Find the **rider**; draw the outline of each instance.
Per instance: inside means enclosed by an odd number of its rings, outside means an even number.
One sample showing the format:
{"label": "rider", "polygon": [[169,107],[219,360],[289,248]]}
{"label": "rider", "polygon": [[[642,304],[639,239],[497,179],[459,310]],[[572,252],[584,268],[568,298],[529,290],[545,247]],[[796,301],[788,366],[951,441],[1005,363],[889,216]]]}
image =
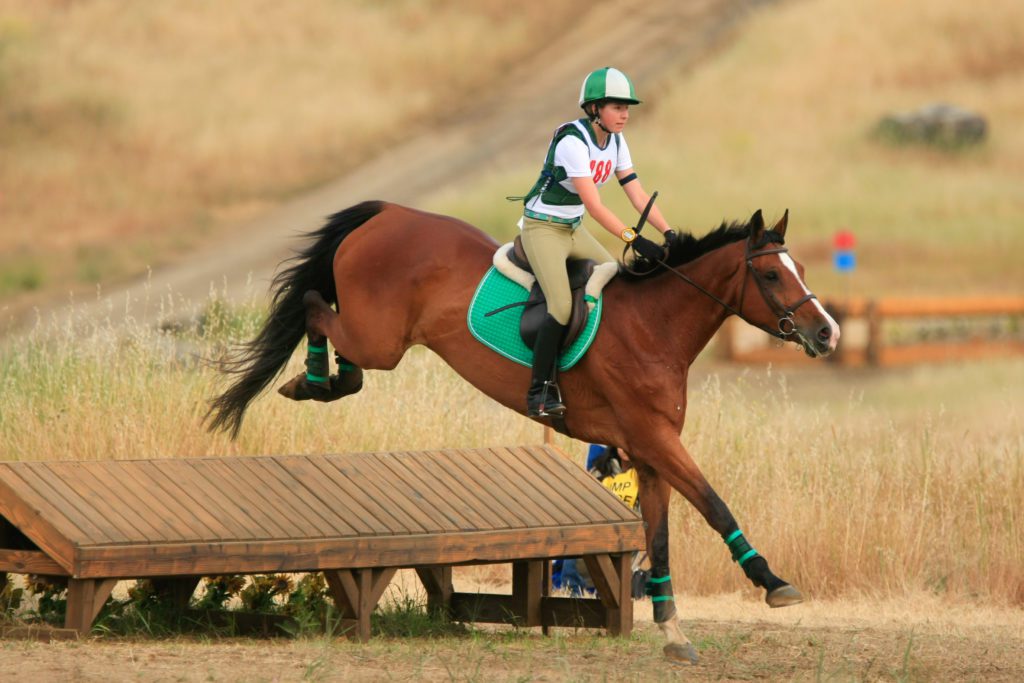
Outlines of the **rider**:
{"label": "rider", "polygon": [[[614,173],[635,210],[642,211],[649,199],[634,171],[628,147],[622,133],[629,117],[629,106],[639,103],[632,83],[624,73],[612,67],[605,67],[588,74],[581,87],[579,103],[587,117],[561,125],[554,134],[539,178],[524,199],[524,214],[519,224],[522,232],[522,245],[547,302],[547,314],[535,341],[531,383],[527,397],[527,416],[563,416],[566,409],[561,400],[554,378],[560,344],[571,313],[572,302],[566,266],[566,259],[592,259],[599,264],[615,260],[580,223],[585,212],[604,228],[633,247],[636,254],[648,260],[661,260],[664,256],[664,247],[634,232],[601,202],[598,190]],[[658,209],[654,206],[648,221],[663,233],[666,244],[676,237]]]}

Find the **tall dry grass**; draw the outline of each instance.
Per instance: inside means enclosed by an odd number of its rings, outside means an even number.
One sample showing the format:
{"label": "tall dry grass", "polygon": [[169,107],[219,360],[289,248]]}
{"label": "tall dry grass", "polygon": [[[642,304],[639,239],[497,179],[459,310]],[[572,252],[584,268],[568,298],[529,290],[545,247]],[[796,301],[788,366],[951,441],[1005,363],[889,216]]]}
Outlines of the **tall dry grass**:
{"label": "tall dry grass", "polygon": [[[781,574],[815,597],[888,597],[930,592],[952,601],[975,600],[998,605],[1024,605],[1024,429],[1024,362],[1012,360],[966,367],[923,368],[892,373],[841,374],[825,366],[792,374],[706,365],[699,369],[690,386],[690,411],[682,439],[755,545]],[[363,392],[333,404],[292,403],[271,393],[253,403],[237,443],[205,432],[201,423],[207,400],[216,394],[219,377],[198,359],[215,357],[230,339],[250,339],[260,316],[256,308],[230,308],[215,301],[200,328],[161,333],[141,315],[124,337],[99,324],[90,334],[40,325],[34,337],[0,356],[0,456],[17,459],[89,459],[396,450],[534,443],[541,439],[540,428],[479,394],[425,349],[413,349],[394,372],[368,372]],[[739,591],[756,597],[719,538],[678,495],[672,515],[672,557],[678,590],[708,594]],[[584,445],[559,437],[557,443],[579,462],[584,458]],[[300,371],[302,358],[296,356],[284,376]]]}

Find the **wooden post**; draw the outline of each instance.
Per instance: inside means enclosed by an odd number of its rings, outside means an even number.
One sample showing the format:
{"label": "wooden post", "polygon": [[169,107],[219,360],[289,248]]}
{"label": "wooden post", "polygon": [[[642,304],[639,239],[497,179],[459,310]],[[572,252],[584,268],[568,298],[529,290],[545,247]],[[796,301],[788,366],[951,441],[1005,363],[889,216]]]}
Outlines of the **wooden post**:
{"label": "wooden post", "polygon": [[324,574],[336,605],[342,615],[344,625],[350,628],[347,633],[348,638],[368,642],[371,632],[370,616],[379,599],[396,572],[396,567],[379,569],[325,570]]}
{"label": "wooden post", "polygon": [[585,555],[584,559],[605,608],[605,624],[610,634],[625,637],[630,636],[632,625],[631,567],[631,555],[627,553],[613,555]]}
{"label": "wooden post", "polygon": [[454,591],[452,580],[452,566],[442,566],[440,567],[417,567],[416,571],[427,593],[428,599],[427,606],[430,613],[442,611],[450,615],[451,611],[451,597]]}
{"label": "wooden post", "polygon": [[541,599],[543,594],[544,560],[531,560],[527,561],[513,562],[513,572],[512,583],[514,614],[522,620],[521,625],[529,627],[541,625]]}
{"label": "wooden post", "polygon": [[879,312],[877,302],[873,300],[868,302],[865,307],[865,315],[868,327],[868,338],[865,353],[865,357],[867,364],[874,366],[878,366],[880,362],[882,341],[881,336],[881,316]]}
{"label": "wooden post", "polygon": [[165,601],[176,615],[185,612],[189,607],[190,602],[200,578],[193,576],[191,577],[159,577],[151,580],[155,594]]}
{"label": "wooden post", "polygon": [[117,583],[117,579],[73,579],[68,580],[67,605],[65,624],[65,628],[76,630],[81,635],[89,635],[93,622]]}
{"label": "wooden post", "polygon": [[[541,607],[543,607],[544,599],[550,597],[552,592],[552,561],[546,559],[542,566],[542,574]],[[551,627],[543,617],[543,609],[542,609],[541,617],[543,622],[542,627],[542,634],[546,636],[550,635],[550,631]]]}

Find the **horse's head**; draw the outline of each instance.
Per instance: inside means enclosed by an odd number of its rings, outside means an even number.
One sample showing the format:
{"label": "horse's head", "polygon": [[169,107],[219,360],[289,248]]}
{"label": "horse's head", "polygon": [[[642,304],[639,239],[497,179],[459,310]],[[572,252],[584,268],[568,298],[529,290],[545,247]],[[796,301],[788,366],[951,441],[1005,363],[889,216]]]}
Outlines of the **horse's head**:
{"label": "horse's head", "polygon": [[[827,356],[836,349],[840,333],[838,325],[807,287],[803,279],[804,268],[790,256],[784,242],[788,219],[788,212],[771,228],[766,228],[760,209],[752,217],[749,224],[750,233],[746,243],[746,269],[740,297],[740,311],[746,320],[779,338],[800,344],[810,357]],[[746,291],[752,288],[759,292],[760,296],[750,297]]]}

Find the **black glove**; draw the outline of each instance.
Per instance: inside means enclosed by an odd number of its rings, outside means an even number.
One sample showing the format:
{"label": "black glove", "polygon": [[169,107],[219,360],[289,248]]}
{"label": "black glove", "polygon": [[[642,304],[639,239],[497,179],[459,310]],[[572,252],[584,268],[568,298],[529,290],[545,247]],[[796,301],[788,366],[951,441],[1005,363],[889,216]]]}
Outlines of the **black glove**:
{"label": "black glove", "polygon": [[635,252],[641,257],[653,262],[658,262],[664,260],[664,251],[663,247],[644,237],[638,235],[631,244]]}
{"label": "black glove", "polygon": [[673,230],[669,229],[663,233],[664,245],[667,248],[671,248],[678,240],[678,234]]}

